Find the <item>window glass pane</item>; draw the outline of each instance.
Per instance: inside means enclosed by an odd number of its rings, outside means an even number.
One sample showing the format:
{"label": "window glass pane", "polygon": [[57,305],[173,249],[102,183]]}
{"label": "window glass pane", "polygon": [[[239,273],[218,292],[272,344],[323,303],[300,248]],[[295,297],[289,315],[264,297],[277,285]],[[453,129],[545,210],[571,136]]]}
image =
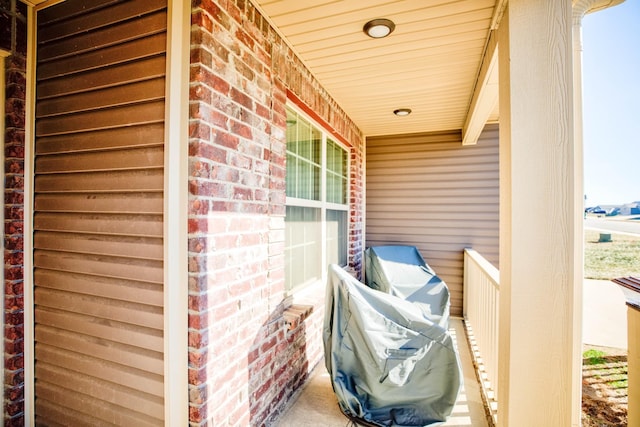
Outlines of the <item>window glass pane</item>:
{"label": "window glass pane", "polygon": [[298,170],[297,157],[296,157],[289,153],[287,153],[286,162],[287,160],[286,173],[286,195],[291,197],[295,196],[296,192],[296,185],[298,174]]}
{"label": "window glass pane", "polygon": [[296,112],[288,108],[287,107],[286,129],[287,151],[296,154],[298,153],[297,148],[297,126],[298,116]]}
{"label": "window glass pane", "polygon": [[320,200],[321,147],[322,139],[322,133],[294,111],[288,108],[287,113],[287,196],[311,200]]}
{"label": "window glass pane", "polygon": [[327,139],[327,162],[326,166],[327,182],[327,201],[332,203],[347,204],[347,152],[331,139]]}
{"label": "window glass pane", "polygon": [[[285,228],[285,252],[286,264],[285,281],[287,290],[318,281],[322,278],[328,263],[335,263],[346,267],[348,258],[348,211],[347,204],[348,182],[348,158],[347,151],[311,122],[291,108],[287,107],[287,158],[286,193],[289,198],[286,209]],[[337,204],[344,206],[342,210],[330,209]],[[321,185],[323,179],[326,184],[323,195]],[[311,200],[315,203],[302,202],[296,199]]]}
{"label": "window glass pane", "polygon": [[321,279],[321,267],[320,263],[322,247],[321,230],[321,212],[319,208],[312,208],[292,206],[287,206],[285,222],[285,286],[288,291],[295,287],[316,281]]}
{"label": "window glass pane", "polygon": [[335,263],[343,266],[347,266],[347,211],[327,210],[326,218],[327,236],[327,259],[329,264]]}

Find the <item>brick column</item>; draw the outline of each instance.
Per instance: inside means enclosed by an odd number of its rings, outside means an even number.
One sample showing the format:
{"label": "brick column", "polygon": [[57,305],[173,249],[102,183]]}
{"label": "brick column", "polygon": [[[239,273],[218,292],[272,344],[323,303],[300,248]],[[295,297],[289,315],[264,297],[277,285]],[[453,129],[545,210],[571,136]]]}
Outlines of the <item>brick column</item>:
{"label": "brick column", "polygon": [[0,48],[11,53],[5,60],[5,94],[4,105],[5,109],[4,158],[5,173],[4,180],[4,313],[4,414],[5,426],[24,426],[24,269],[24,158],[25,136],[26,50],[26,21],[27,9],[26,5],[16,0],[1,3],[8,5],[8,9],[0,7],[0,26],[3,30],[0,36]]}
{"label": "brick column", "polygon": [[351,208],[349,265],[359,270],[361,265],[364,150],[362,135],[251,3],[244,0],[229,1],[193,0],[192,5],[190,80],[189,201],[189,393],[190,425],[271,425],[307,378],[309,370],[322,358],[321,329],[324,302],[321,297],[307,305],[292,305],[284,290],[284,263],[286,196],[286,106],[290,93],[316,114],[349,143],[351,152]]}

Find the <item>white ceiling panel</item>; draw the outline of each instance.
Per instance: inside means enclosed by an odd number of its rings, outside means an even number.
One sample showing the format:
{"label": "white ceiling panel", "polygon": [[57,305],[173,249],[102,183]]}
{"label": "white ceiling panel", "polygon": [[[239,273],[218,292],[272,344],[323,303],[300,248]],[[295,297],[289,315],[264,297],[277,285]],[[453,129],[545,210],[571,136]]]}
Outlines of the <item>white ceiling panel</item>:
{"label": "white ceiling panel", "polygon": [[[494,16],[495,0],[253,0],[318,80],[367,136],[462,129],[468,112]],[[391,19],[396,26],[392,34],[382,39],[371,39],[361,30],[366,22],[377,18]],[[398,108],[412,108],[412,114],[406,117],[395,117],[392,111]]]}

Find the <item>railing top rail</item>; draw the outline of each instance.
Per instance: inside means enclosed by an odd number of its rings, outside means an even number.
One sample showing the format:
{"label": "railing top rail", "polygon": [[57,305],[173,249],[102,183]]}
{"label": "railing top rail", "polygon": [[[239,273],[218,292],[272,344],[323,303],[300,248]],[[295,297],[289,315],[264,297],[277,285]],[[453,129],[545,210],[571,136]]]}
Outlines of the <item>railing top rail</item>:
{"label": "railing top rail", "polygon": [[471,248],[465,248],[464,250],[465,256],[467,259],[472,261],[478,265],[486,274],[489,279],[493,282],[496,287],[499,287],[499,270],[475,250]]}

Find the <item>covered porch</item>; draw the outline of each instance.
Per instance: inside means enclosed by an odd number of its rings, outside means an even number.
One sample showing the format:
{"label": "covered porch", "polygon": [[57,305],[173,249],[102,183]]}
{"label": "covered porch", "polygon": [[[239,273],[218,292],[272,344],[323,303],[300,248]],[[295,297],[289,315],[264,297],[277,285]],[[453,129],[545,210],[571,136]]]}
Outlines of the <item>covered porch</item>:
{"label": "covered porch", "polygon": [[[500,403],[499,425],[580,425],[580,378],[582,331],[582,204],[581,21],[584,14],[617,4],[612,1],[568,1],[543,4],[525,1],[490,1],[478,10],[465,10],[461,1],[454,4],[439,28],[440,46],[423,41],[422,49],[416,46],[417,32],[394,44],[391,39],[399,36],[399,27],[376,48],[375,41],[352,41],[354,18],[348,12],[337,16],[331,6],[323,4],[303,10],[289,2],[258,2],[273,24],[332,95],[362,129],[367,139],[365,246],[388,243],[416,244],[450,285],[461,317],[469,291],[463,283],[463,261],[461,241],[469,237],[480,243],[473,247],[499,269],[500,298],[483,300],[479,308],[496,322],[491,331],[500,338],[496,351],[501,369],[492,371],[495,397]],[[453,194],[459,195],[471,187],[474,195],[450,212],[458,218],[486,202],[496,210],[475,209],[476,218],[467,217],[466,222],[479,226],[476,234],[465,233],[455,222],[429,215],[446,210]],[[438,146],[444,150],[453,145],[486,149],[481,139],[492,139],[499,148],[496,163],[491,153],[473,153],[472,149],[459,159],[422,151]],[[451,62],[451,58],[470,59],[472,24],[484,21],[476,30],[484,35],[478,47],[475,65]],[[378,14],[418,16],[419,11],[409,8],[399,11],[381,3]],[[404,107],[412,109],[403,122],[387,113]],[[435,171],[427,186],[422,178],[425,169]],[[481,181],[499,182],[499,188],[477,185]],[[487,156],[472,166],[464,160]],[[437,159],[431,164],[419,163],[426,158]],[[422,68],[416,67],[415,58],[422,58]],[[384,63],[382,71],[374,62]]]}
{"label": "covered porch", "polygon": [[[499,299],[499,286],[498,271],[471,249],[465,252],[466,267],[465,286],[473,286],[477,291],[466,293],[464,318],[452,318],[450,330],[459,353],[464,383],[452,414],[444,425],[452,427],[478,427],[498,425],[498,415],[497,388],[499,371],[498,356],[498,327],[496,307]],[[583,331],[584,343],[604,348],[627,349],[627,316],[623,309],[625,305],[625,295],[613,282],[584,280],[584,326]],[[279,419],[277,425],[281,427],[343,427],[348,419],[341,413],[331,385],[329,376],[322,360],[313,370],[307,383],[299,392]],[[483,311],[483,307],[494,308]]]}
{"label": "covered porch", "polygon": [[[476,320],[463,324],[472,306],[491,323],[485,347],[494,350],[501,370],[487,368],[499,404],[499,426],[579,425],[582,310],[582,207],[580,29],[583,14],[616,4],[619,0],[508,1],[286,0],[101,1],[11,0],[12,44],[6,65],[15,109],[21,113],[6,133],[8,185],[15,185],[13,239],[4,239],[17,264],[5,280],[15,316],[5,317],[5,329],[14,331],[5,359],[5,425],[30,425],[47,412],[47,395],[55,417],[144,419],[147,425],[283,425],[303,425],[311,420],[303,403],[318,404],[312,390],[330,391],[322,369],[319,332],[323,305],[322,273],[332,241],[346,270],[361,278],[364,247],[385,244],[415,244],[451,289],[453,328],[464,366],[465,389],[449,425],[480,425],[486,414],[470,357],[474,339],[481,341]],[[133,130],[134,118],[121,107],[154,105],[152,116],[141,115],[140,125],[154,125],[155,155],[146,155],[147,137],[139,131],[140,164],[129,164],[130,137],[104,138],[98,146],[68,148],[74,154],[97,151],[90,171],[85,161],[53,163],[37,159],[65,154],[57,151],[39,153],[43,119],[37,97],[47,64],[38,62],[49,24],[76,22],[93,27],[96,20],[109,28],[131,27],[144,48],[124,49],[120,58],[94,50],[102,35],[86,40],[86,55],[97,63],[77,64],[72,60],[83,45],[73,41],[61,55],[84,72],[119,78],[114,99],[101,97],[102,83],[90,80],[87,110],[104,112],[109,121],[96,124],[100,131]],[[101,300],[72,304],[67,293],[36,290],[37,268],[56,270],[67,265],[69,251],[96,262],[96,251],[104,251],[91,274],[110,275],[112,258],[128,262],[132,301],[120,302],[123,293],[92,295]],[[95,193],[117,196],[119,182],[137,183],[135,196],[151,205],[120,197],[122,213],[110,202],[70,204],[67,210],[51,205],[43,216],[35,196],[43,176],[103,176],[105,151],[126,152],[112,161],[114,181],[73,179],[74,187],[61,183],[45,188],[72,201],[78,192],[96,201]],[[127,394],[93,396],[93,386],[69,396],[71,414],[57,399],[71,393],[50,392],[41,366],[56,365],[60,353],[65,373],[77,370],[76,360],[89,360],[75,375],[82,381],[104,374],[104,364],[115,368],[99,391],[126,388]],[[71,338],[78,351],[58,348],[59,342],[40,344],[40,329],[59,328],[66,337],[76,326],[106,324],[117,328],[118,347],[154,359],[152,376],[146,363],[125,367],[125,351],[111,351],[111,334],[99,329],[87,339]],[[133,225],[125,212],[150,222],[154,246],[130,249],[135,262],[124,260],[121,243],[102,232],[106,214]],[[316,215],[309,221],[318,231],[302,237],[297,249],[309,252],[311,281],[289,284],[292,274],[287,227],[295,210]],[[93,221],[76,246],[51,249],[35,228],[50,229],[33,218],[76,218],[81,214]],[[155,80],[159,92],[118,90],[136,76],[124,71],[112,74],[111,67],[127,67],[131,61]],[[312,135],[292,142],[324,141],[305,154],[290,147],[291,111]],[[289,155],[308,167],[297,183],[314,194],[312,198],[292,197]],[[73,120],[68,129],[51,129],[52,137],[65,130],[92,144],[93,120]],[[92,315],[89,322],[41,323],[40,307],[73,316]],[[364,25],[379,18],[393,20],[389,37],[363,35]],[[128,313],[148,313],[137,326],[151,337],[141,352]],[[50,121],[58,125],[62,114],[76,117],[77,102],[66,102]],[[468,247],[487,260],[472,279]],[[141,14],[129,6],[146,6],[158,29],[140,24]],[[127,386],[148,384],[118,373],[122,369],[153,380],[143,391]],[[128,32],[109,30],[118,43],[129,46]],[[120,179],[120,173],[153,177],[152,186],[144,179]],[[51,251],[60,257],[45,266],[36,263]],[[134,226],[130,235],[119,236],[124,242],[141,242]],[[153,274],[134,267],[143,261],[154,262]],[[469,304],[471,296],[486,284],[489,293]],[[317,412],[325,426],[331,399]],[[131,389],[146,402],[140,406],[128,396]],[[110,22],[110,6],[125,10]],[[64,378],[52,375],[56,387],[66,386]],[[60,24],[80,38],[88,33]],[[76,232],[75,220],[60,232]],[[71,294],[93,293],[80,285]],[[88,395],[101,413],[84,403]],[[490,292],[500,282],[500,299]],[[96,359],[95,342],[105,350]],[[330,198],[329,181],[339,190]],[[474,331],[470,347],[465,329]],[[153,307],[140,311],[132,302]]]}

